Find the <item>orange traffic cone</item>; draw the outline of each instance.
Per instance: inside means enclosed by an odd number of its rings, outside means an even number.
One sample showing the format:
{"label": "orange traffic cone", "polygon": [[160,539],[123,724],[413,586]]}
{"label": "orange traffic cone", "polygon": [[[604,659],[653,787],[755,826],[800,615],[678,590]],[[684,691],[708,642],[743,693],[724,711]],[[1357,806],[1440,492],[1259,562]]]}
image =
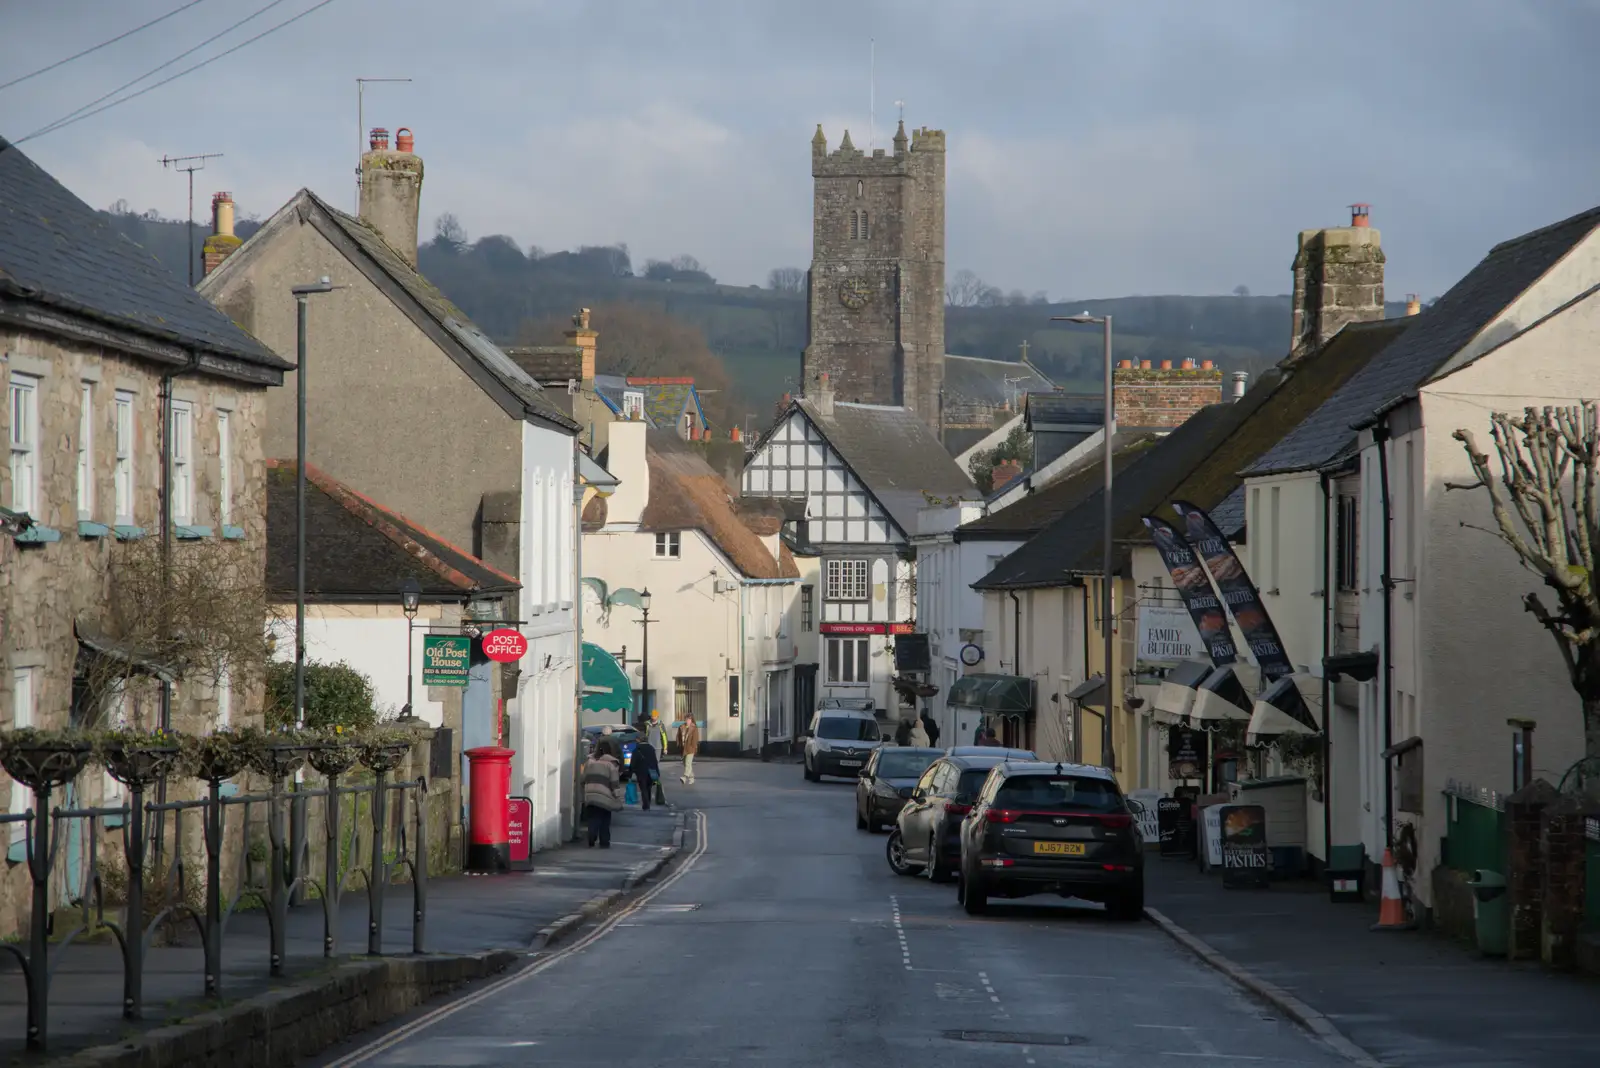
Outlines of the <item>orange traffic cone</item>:
{"label": "orange traffic cone", "polygon": [[1400,893],[1397,875],[1391,850],[1386,848],[1382,860],[1382,888],[1379,920],[1371,929],[1375,931],[1386,930],[1403,930],[1409,927]]}

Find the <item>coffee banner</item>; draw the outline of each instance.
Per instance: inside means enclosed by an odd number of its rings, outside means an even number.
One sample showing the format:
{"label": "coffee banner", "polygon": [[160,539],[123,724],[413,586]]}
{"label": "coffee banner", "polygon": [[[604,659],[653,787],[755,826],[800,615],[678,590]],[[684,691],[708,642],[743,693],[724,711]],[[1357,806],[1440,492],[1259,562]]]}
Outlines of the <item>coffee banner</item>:
{"label": "coffee banner", "polygon": [[1235,663],[1237,652],[1222,605],[1216,596],[1205,571],[1187,542],[1174,526],[1161,519],[1147,516],[1143,521],[1198,631],[1212,662],[1218,666]]}
{"label": "coffee banner", "polygon": [[1187,542],[1203,562],[1245,639],[1265,681],[1270,682],[1293,673],[1293,667],[1287,656],[1278,633],[1259,597],[1258,590],[1226,539],[1206,512],[1187,502],[1177,501],[1171,505],[1184,522]]}

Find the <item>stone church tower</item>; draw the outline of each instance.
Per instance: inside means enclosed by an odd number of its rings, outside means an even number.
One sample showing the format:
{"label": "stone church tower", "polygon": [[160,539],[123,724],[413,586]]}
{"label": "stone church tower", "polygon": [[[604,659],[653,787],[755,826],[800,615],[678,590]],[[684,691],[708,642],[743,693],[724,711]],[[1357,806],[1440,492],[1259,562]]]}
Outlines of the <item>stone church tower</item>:
{"label": "stone church tower", "polygon": [[830,153],[821,126],[813,137],[814,217],[813,257],[808,286],[808,339],[802,362],[805,393],[814,395],[820,375],[827,373],[838,400],[910,407],[937,431],[945,352],[945,133],[921,128],[908,138],[902,121],[893,139],[892,155],[878,148],[869,155],[854,147],[847,131],[838,149]]}

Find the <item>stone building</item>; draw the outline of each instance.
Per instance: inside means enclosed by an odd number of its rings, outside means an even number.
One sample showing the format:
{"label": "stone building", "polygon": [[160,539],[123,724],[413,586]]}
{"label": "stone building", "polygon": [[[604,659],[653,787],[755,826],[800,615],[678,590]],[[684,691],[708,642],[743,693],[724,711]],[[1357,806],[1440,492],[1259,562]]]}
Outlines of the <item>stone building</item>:
{"label": "stone building", "polygon": [[1150,359],[1141,361],[1123,360],[1113,372],[1113,401],[1115,418],[1119,426],[1134,428],[1175,428],[1204,407],[1221,402],[1223,373],[1210,360],[1200,361],[1185,359],[1176,367],[1167,359],[1155,367]]}
{"label": "stone building", "polygon": [[[165,534],[175,570],[202,560],[235,567],[244,579],[264,573],[266,473],[261,441],[268,392],[291,367],[127,240],[15,147],[0,140],[0,347],[9,400],[1,415],[10,441],[9,463],[0,469],[0,494],[8,533],[0,541],[0,727],[66,728],[120,720],[146,727],[159,726],[165,703],[174,728],[199,734],[221,723],[241,723],[260,715],[259,685],[235,684],[226,670],[204,677],[163,664],[130,636],[142,623],[132,618],[131,569],[149,566]],[[11,865],[0,876],[0,932],[14,931],[22,915],[27,868]],[[115,802],[115,783],[92,769],[67,789],[73,802]],[[82,833],[64,848],[65,893],[83,891]],[[29,808],[32,795],[9,780],[4,787],[11,813]],[[12,862],[22,859],[21,823],[4,832]],[[163,460],[163,415],[171,430],[170,467]],[[254,617],[237,629],[259,631],[265,620]],[[195,617],[189,626],[209,626],[212,619]]]}
{"label": "stone building", "polygon": [[876,148],[869,154],[854,147],[848,132],[832,154],[820,125],[811,143],[814,190],[813,258],[808,288],[808,341],[803,358],[805,392],[814,392],[820,375],[828,374],[841,401],[906,407],[936,428],[944,369],[945,133],[921,128],[908,138],[902,122],[894,135],[892,153]]}
{"label": "stone building", "polygon": [[1323,345],[1347,323],[1385,318],[1384,273],[1385,258],[1378,229],[1370,227],[1369,205],[1360,203],[1351,206],[1352,218],[1350,226],[1301,231],[1293,264],[1293,306],[1290,358],[1295,359]]}

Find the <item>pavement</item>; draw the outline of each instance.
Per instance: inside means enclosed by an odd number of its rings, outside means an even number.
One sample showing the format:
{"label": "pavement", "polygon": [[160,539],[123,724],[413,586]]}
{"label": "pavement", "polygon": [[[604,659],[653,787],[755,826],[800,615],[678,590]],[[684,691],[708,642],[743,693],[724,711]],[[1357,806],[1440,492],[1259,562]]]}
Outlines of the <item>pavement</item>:
{"label": "pavement", "polygon": [[[435,954],[469,954],[502,949],[526,952],[578,925],[585,904],[634,886],[669,853],[680,819],[678,811],[657,806],[646,814],[634,806],[614,817],[612,849],[590,849],[579,843],[535,854],[533,871],[491,876],[434,877],[428,880],[425,951]],[[108,1043],[196,1016],[212,1007],[203,1000],[203,956],[191,929],[184,945],[151,949],[145,975],[145,1020],[136,1024],[121,1019],[122,962],[115,944],[74,944],[63,954],[52,981],[49,1049],[52,1056]],[[318,901],[291,910],[287,934],[286,977],[275,981],[268,977],[269,934],[266,914],[258,909],[239,911],[230,919],[224,936],[223,999],[230,1004],[328,970],[331,964],[322,955],[322,910]],[[24,1049],[26,996],[22,974],[6,954],[0,970],[0,1057],[13,1058]],[[412,950],[412,887],[392,885],[384,903],[384,952],[403,956]],[[338,951],[351,957],[366,954],[368,917],[365,891],[356,886],[341,897]]]}
{"label": "pavement", "polygon": [[1333,1049],[1222,976],[1151,923],[1114,923],[1097,907],[1043,899],[994,903],[990,915],[969,918],[957,905],[953,887],[891,874],[884,856],[886,837],[854,829],[852,782],[806,783],[795,764],[697,760],[697,785],[675,787],[672,800],[692,811],[684,852],[661,880],[574,939],[456,1000],[432,1005],[312,1062],[325,1068],[558,1064],[566,1066],[758,1066],[764,1068],[871,1065],[875,1068],[992,1068],[997,1065],[1126,1068],[1184,1064],[1329,1066],[1349,1063]]}
{"label": "pavement", "polygon": [[1192,861],[1152,859],[1147,869],[1147,907],[1153,917],[1190,934],[1269,991],[1275,989],[1329,1023],[1377,1064],[1423,1068],[1483,1068],[1520,1065],[1560,1068],[1595,1065],[1600,1038],[1600,981],[1552,972],[1536,963],[1486,959],[1470,947],[1433,932],[1374,932],[1376,905],[1330,903],[1325,887],[1309,881],[1275,883],[1266,890],[1223,890],[1217,876],[1199,874]]}

